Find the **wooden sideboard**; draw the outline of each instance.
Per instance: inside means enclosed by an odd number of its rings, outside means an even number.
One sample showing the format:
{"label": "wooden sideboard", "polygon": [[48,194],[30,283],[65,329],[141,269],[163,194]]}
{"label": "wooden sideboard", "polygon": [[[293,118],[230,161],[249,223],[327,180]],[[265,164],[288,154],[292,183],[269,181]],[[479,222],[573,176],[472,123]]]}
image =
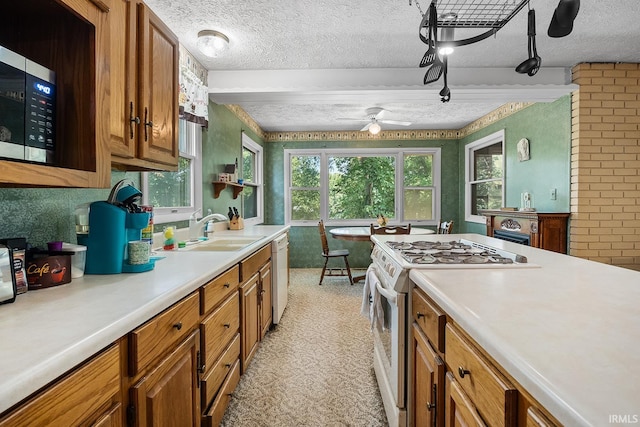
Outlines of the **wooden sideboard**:
{"label": "wooden sideboard", "polygon": [[515,211],[489,210],[479,210],[480,215],[486,216],[487,236],[500,238],[519,243],[528,244],[533,247],[544,249],[566,254],[567,250],[568,220],[571,213],[551,213]]}

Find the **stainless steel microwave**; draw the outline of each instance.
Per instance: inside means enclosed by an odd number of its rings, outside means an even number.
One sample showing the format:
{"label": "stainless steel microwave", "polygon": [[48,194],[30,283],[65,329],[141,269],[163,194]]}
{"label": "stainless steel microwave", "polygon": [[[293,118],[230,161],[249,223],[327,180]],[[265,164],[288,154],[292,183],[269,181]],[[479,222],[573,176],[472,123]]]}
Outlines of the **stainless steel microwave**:
{"label": "stainless steel microwave", "polygon": [[4,158],[48,164],[54,164],[56,135],[55,122],[56,113],[55,109],[56,99],[55,73],[48,69],[10,50],[0,46],[0,158]]}

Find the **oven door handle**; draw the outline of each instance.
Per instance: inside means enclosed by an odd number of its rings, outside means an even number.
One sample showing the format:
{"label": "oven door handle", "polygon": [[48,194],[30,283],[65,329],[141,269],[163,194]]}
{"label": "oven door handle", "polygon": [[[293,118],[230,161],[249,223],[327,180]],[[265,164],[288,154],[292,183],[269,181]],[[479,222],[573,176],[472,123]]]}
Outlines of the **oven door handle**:
{"label": "oven door handle", "polygon": [[379,281],[376,282],[376,287],[379,293],[387,299],[391,304],[395,305],[397,299],[395,293],[392,293],[387,290],[383,287]]}

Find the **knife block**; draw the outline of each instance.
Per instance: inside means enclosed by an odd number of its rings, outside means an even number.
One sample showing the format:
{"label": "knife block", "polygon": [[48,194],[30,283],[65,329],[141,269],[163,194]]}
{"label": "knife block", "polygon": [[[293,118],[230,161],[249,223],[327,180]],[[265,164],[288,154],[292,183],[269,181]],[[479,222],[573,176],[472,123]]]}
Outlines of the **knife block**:
{"label": "knife block", "polygon": [[229,228],[231,230],[240,230],[244,228],[244,223],[243,218],[239,217],[234,217],[231,221],[230,219]]}

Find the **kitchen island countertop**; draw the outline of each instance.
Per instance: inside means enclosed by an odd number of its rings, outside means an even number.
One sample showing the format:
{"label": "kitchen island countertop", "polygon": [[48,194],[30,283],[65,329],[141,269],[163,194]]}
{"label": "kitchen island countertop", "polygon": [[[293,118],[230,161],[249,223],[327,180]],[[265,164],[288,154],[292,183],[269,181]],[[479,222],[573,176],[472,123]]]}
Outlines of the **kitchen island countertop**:
{"label": "kitchen island countertop", "polygon": [[[504,248],[524,255],[540,268],[488,269],[412,270],[409,277],[423,290],[497,362],[546,409],[566,426],[592,426],[619,425],[623,416],[631,422],[640,418],[640,375],[636,371],[640,365],[640,272],[505,242]],[[461,237],[472,239],[472,235],[450,235],[452,240]]]}
{"label": "kitchen island countertop", "polygon": [[283,225],[258,225],[235,231],[218,231],[215,236],[264,236],[260,240],[240,250],[231,252],[179,251],[158,252],[157,255],[166,257],[157,261],[153,270],[143,273],[103,275],[86,275],[65,285],[29,292],[18,296],[14,303],[0,306],[0,413],[4,411],[101,350],[226,270],[289,229]]}

